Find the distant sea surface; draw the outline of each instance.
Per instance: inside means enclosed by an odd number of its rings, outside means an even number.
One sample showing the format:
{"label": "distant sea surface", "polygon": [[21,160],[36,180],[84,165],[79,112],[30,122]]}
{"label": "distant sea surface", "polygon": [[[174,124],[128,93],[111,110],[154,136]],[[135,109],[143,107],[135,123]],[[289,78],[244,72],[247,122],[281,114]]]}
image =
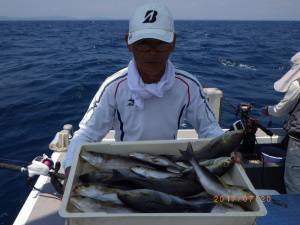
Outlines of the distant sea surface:
{"label": "distant sea surface", "polygon": [[[0,27],[0,162],[9,162],[24,165],[35,157],[44,153],[51,155],[48,145],[56,132],[62,129],[63,124],[70,123],[74,125],[76,129],[92,98],[105,78],[127,65],[131,57],[124,42],[124,34],[127,30],[128,21],[19,21],[7,22],[1,21]],[[281,127],[283,119],[267,119],[260,116],[259,109],[265,105],[275,104],[283,95],[273,90],[273,83],[278,79],[289,69],[291,56],[300,50],[300,22],[260,22],[200,21],[177,21],[175,25],[177,36],[177,42],[176,49],[171,58],[176,67],[188,71],[197,77],[204,87],[215,87],[223,90],[224,94],[221,122],[222,127],[228,127],[237,119],[233,108],[240,102],[251,102],[255,107],[251,115],[260,119],[261,123],[266,126],[272,122],[272,127]],[[0,169],[0,225],[12,224],[31,189],[26,186],[26,176],[19,173]]]}

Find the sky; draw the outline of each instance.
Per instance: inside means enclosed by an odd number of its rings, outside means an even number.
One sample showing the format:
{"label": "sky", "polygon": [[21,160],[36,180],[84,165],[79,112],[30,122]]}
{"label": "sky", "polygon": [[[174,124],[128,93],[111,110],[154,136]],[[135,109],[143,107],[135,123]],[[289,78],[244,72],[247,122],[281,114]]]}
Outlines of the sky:
{"label": "sky", "polygon": [[[300,20],[300,0],[162,0],[169,8],[173,14],[175,20],[184,19],[215,20]],[[129,19],[133,13],[134,9],[138,6],[150,0],[0,0],[0,16],[9,17],[72,17],[80,19],[94,18],[119,19]]]}

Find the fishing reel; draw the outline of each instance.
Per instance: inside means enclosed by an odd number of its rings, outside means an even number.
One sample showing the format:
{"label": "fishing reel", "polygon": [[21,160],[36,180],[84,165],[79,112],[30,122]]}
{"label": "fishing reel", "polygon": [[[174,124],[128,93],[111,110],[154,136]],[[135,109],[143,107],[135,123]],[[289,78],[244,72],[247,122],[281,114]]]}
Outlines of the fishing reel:
{"label": "fishing reel", "polygon": [[32,160],[32,163],[28,166],[27,167],[28,175],[27,184],[34,189],[40,191],[40,190],[34,187],[34,182],[36,177],[42,175],[51,177],[50,178],[51,184],[53,185],[55,189],[59,194],[63,194],[63,186],[60,180],[64,179],[64,175],[59,173],[58,172],[61,166],[60,162],[56,162],[54,165],[54,161],[45,154],[42,155],[44,156],[38,156]]}
{"label": "fishing reel", "polygon": [[47,156],[48,155],[43,154],[43,156],[38,156],[32,160],[32,162],[28,167],[27,165],[28,173],[29,177],[32,177],[36,175],[42,175],[47,176],[49,172],[53,167],[54,163],[52,159]]}
{"label": "fishing reel", "polygon": [[272,136],[273,132],[268,129],[264,127],[260,124],[258,119],[250,117],[250,113],[254,108],[253,104],[247,103],[240,103],[237,108],[236,111],[236,116],[241,118],[233,124],[233,128],[236,130],[243,130],[244,134],[243,140],[239,150],[241,152],[245,154],[243,155],[255,155],[256,153],[255,149],[256,137],[256,133],[258,128],[259,128],[267,134],[267,135]]}

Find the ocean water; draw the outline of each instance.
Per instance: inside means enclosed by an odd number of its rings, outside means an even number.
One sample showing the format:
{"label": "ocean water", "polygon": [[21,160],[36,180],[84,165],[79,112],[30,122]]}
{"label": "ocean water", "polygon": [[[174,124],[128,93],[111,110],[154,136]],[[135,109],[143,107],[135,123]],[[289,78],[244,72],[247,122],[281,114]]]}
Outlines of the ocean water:
{"label": "ocean water", "polygon": [[[126,66],[131,57],[124,42],[124,35],[129,23],[125,21],[34,21],[5,22],[1,21],[0,27],[0,162],[12,162],[24,166],[36,156],[45,153],[49,155],[48,145],[55,133],[61,129],[63,124],[70,123],[77,127],[78,123],[84,114],[93,96],[105,78],[116,71]],[[222,127],[229,127],[236,119],[234,108],[238,103],[247,102],[255,105],[251,115],[259,119],[262,125],[277,127],[282,125],[283,119],[265,118],[260,115],[259,109],[265,105],[275,104],[283,95],[273,90],[273,83],[283,75],[290,67],[289,60],[294,53],[300,50],[300,22],[270,22],[196,21],[177,21],[175,25],[177,36],[176,51],[172,54],[171,59],[176,66],[193,74],[197,77],[204,87],[216,87],[224,91],[221,123]],[[0,169],[0,225],[12,224],[27,196],[30,190],[26,183],[26,176],[19,173]]]}

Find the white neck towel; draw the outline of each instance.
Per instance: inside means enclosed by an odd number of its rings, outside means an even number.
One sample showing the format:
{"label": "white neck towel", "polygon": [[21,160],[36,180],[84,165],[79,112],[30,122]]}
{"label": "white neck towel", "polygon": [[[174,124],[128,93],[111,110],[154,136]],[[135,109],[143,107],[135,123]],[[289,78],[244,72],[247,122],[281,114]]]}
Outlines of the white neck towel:
{"label": "white neck towel", "polygon": [[158,83],[145,84],[142,79],[137,69],[134,59],[133,59],[129,62],[128,69],[128,86],[132,93],[133,93],[132,97],[134,101],[136,106],[140,109],[144,109],[144,99],[148,99],[152,97],[158,97],[160,98],[164,96],[165,92],[169,90],[173,85],[175,81],[175,68],[173,64],[169,61],[167,63],[165,71],[161,79]]}
{"label": "white neck towel", "polygon": [[289,71],[285,74],[277,81],[274,84],[274,89],[279,92],[286,92],[292,82],[300,78],[300,52],[297,52],[291,59],[291,61],[293,65]]}

